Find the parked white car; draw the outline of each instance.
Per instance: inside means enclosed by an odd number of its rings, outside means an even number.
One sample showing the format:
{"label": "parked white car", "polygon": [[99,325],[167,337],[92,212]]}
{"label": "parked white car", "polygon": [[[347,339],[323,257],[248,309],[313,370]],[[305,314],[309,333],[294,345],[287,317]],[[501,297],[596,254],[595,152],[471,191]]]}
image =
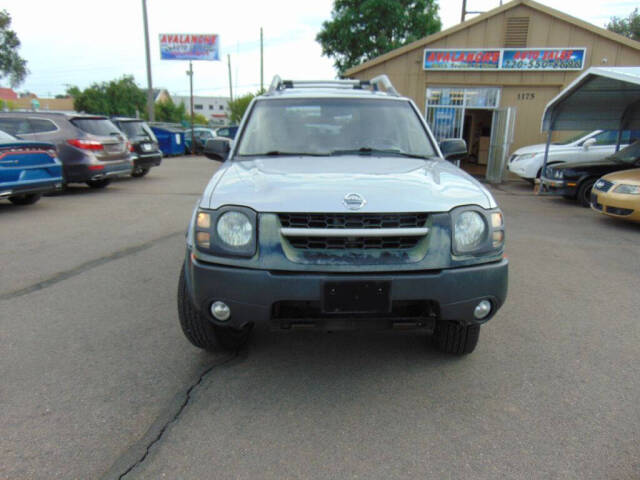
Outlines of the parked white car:
{"label": "parked white car", "polygon": [[[578,161],[583,162],[595,162],[615,153],[618,132],[614,130],[597,130],[589,133],[583,133],[564,142],[552,143],[549,148],[548,165]],[[545,144],[538,144],[521,148],[515,151],[509,159],[508,170],[513,173],[527,180],[533,182],[535,178],[539,178],[544,159]],[[621,149],[627,146],[630,138],[640,138],[640,131],[624,131],[620,147]]]}

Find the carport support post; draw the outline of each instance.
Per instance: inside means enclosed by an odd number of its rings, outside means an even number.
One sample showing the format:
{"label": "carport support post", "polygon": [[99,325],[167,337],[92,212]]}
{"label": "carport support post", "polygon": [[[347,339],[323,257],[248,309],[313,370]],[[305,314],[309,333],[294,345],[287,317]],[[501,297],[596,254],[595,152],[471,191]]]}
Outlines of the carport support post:
{"label": "carport support post", "polygon": [[543,161],[543,165],[541,169],[540,180],[540,190],[538,191],[542,192],[544,188],[544,184],[542,183],[542,179],[544,176],[545,171],[547,166],[549,150],[553,132],[551,128],[548,131],[547,141],[546,141],[544,157]]}

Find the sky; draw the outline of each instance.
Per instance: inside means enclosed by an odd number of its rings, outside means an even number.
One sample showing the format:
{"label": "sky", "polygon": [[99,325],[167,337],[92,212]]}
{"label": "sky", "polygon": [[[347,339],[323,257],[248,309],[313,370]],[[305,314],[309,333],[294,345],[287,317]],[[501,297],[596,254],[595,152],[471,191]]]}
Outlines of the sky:
{"label": "sky", "polygon": [[[189,95],[188,62],[160,60],[159,33],[217,33],[220,37],[220,62],[194,62],[194,95],[229,95],[227,54],[231,60],[233,95],[256,91],[260,85],[260,27],[264,32],[264,82],[266,87],[276,73],[283,78],[304,79],[336,78],[332,60],[322,56],[320,45],[314,40],[323,22],[330,19],[333,0],[246,0],[227,1],[195,0],[147,0],[153,87],[166,89],[173,95]],[[53,2],[30,0],[4,0],[1,8],[6,9],[12,17],[12,27],[21,41],[20,55],[28,61],[29,75],[17,91],[32,91],[42,98],[64,93],[68,84],[84,88],[95,82],[107,81],[130,73],[141,87],[147,87],[141,0],[111,0],[107,3],[94,0],[60,0]],[[627,16],[638,4],[638,0],[541,0],[543,4],[603,27],[611,16]],[[459,23],[462,0],[440,0],[440,14],[444,29]],[[499,6],[500,0],[467,0],[467,11],[485,11]]]}

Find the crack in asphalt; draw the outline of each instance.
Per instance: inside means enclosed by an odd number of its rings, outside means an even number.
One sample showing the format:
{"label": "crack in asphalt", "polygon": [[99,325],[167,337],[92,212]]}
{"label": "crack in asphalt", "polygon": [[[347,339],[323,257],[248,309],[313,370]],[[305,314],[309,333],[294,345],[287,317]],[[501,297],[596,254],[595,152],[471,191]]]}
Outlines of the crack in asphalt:
{"label": "crack in asphalt", "polygon": [[215,368],[230,364],[235,360],[241,359],[245,355],[240,355],[239,351],[235,351],[232,355],[212,364],[204,369],[186,389],[178,393],[150,427],[140,440],[130,447],[113,465],[105,475],[101,476],[102,480],[122,480],[137,467],[141,465],[146,459],[154,445],[159,442],[170,425],[178,420],[180,416],[192,400],[194,391]]}
{"label": "crack in asphalt", "polygon": [[47,279],[34,284],[8,293],[0,294],[0,301],[12,299],[22,296],[47,288],[51,286],[109,262],[115,260],[134,254],[147,249],[162,241],[172,238],[179,235],[184,235],[184,230],[180,230],[163,236],[133,247],[128,247],[97,259],[91,260],[77,266],[69,270],[59,272]]}

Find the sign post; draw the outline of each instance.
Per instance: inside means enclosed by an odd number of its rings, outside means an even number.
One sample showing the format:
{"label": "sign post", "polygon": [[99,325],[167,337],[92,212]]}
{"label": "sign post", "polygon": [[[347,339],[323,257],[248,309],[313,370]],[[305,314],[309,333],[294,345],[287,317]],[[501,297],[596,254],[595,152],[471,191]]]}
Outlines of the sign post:
{"label": "sign post", "polygon": [[211,61],[219,61],[219,36],[216,34],[160,34],[160,48],[162,60],[189,60],[189,69],[186,74],[189,76],[190,90],[190,117],[191,139],[191,153],[195,153],[194,122],[193,76],[192,60]]}

